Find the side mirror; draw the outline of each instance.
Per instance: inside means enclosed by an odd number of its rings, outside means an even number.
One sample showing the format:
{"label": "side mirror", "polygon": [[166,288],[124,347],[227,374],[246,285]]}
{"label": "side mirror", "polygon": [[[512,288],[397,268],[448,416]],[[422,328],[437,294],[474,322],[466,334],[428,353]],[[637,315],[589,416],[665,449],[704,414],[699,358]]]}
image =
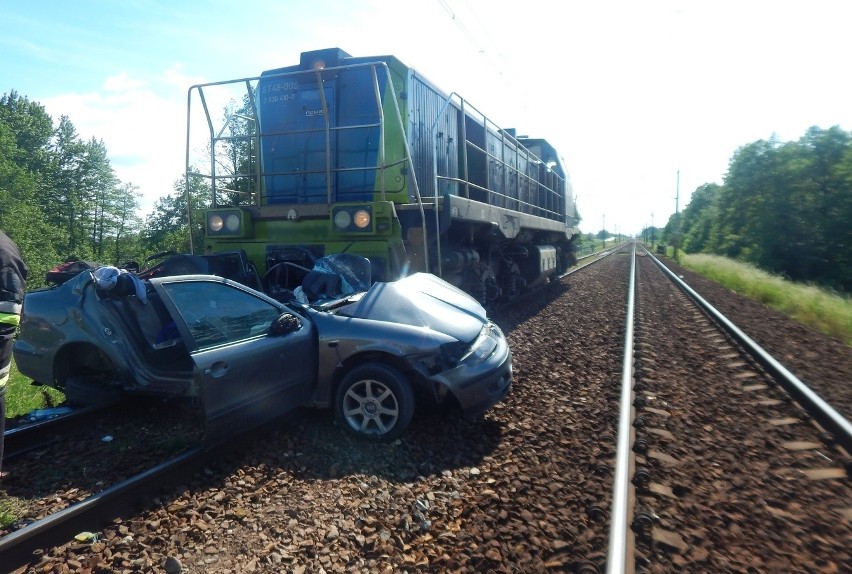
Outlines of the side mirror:
{"label": "side mirror", "polygon": [[269,336],[278,336],[285,335],[298,330],[302,328],[301,320],[291,313],[285,312],[274,320],[269,330]]}

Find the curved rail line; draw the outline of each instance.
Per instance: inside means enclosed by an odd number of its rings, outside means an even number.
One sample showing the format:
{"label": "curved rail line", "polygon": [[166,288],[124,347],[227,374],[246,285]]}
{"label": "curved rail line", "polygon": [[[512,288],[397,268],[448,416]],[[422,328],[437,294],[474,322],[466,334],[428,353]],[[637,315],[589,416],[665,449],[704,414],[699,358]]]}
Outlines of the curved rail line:
{"label": "curved rail line", "polygon": [[[633,573],[635,566],[633,553],[634,539],[629,530],[629,518],[634,511],[635,492],[631,478],[635,464],[633,451],[634,387],[634,350],[633,346],[636,288],[636,247],[634,243],[628,288],[627,319],[620,396],[620,405],[610,528],[607,567],[607,574]],[[687,295],[699,308],[703,310],[751,356],[767,370],[795,400],[824,428],[832,433],[838,445],[849,451],[852,446],[852,424],[749,337],[665,266],[643,246],[644,256],[649,256],[671,281]]]}
{"label": "curved rail line", "polygon": [[671,280],[703,309],[713,317],[721,326],[728,333],[775,377],[803,408],[825,428],[832,433],[839,444],[848,451],[852,451],[852,424],[811,389],[716,309],[646,250],[647,255],[668,275]]}

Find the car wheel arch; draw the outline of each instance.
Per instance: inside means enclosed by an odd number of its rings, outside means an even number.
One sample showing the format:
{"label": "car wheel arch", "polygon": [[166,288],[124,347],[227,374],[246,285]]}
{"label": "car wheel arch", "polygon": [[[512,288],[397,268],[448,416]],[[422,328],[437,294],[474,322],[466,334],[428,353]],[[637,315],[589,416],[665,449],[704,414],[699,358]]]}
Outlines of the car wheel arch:
{"label": "car wheel arch", "polygon": [[356,368],[366,364],[374,363],[387,365],[392,367],[401,372],[409,381],[413,388],[421,387],[423,383],[422,378],[403,357],[383,352],[371,351],[349,356],[335,370],[332,383],[330,390],[330,397],[335,397],[339,387],[348,374]]}
{"label": "car wheel arch", "polygon": [[112,360],[97,346],[87,342],[76,342],[66,345],[57,351],[54,360],[53,371],[55,384],[59,390],[63,389],[67,380],[81,374],[105,373],[116,371]]}

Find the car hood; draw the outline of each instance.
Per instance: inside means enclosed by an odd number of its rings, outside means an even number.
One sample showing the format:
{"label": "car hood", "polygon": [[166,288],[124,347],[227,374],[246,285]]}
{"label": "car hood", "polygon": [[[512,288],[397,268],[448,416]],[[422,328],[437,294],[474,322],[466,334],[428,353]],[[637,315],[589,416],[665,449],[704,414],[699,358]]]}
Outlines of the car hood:
{"label": "car hood", "polygon": [[486,311],[478,302],[469,295],[434,275],[425,273],[418,273],[394,282],[376,283],[356,302],[338,311],[342,315],[427,328],[446,334],[460,341],[469,342],[477,337],[487,319]]}

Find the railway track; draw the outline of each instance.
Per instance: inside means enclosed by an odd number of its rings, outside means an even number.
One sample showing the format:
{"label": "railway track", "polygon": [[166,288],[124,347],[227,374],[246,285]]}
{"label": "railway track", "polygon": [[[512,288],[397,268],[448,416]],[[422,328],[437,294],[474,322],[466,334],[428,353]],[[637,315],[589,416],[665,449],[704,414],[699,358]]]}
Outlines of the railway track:
{"label": "railway track", "polygon": [[[25,540],[13,552],[3,553],[18,532],[0,537],[0,572],[11,563],[43,572],[62,566],[77,571],[294,572],[306,571],[513,572],[692,571],[765,571],[785,559],[803,572],[845,567],[842,542],[850,525],[837,498],[849,494],[849,480],[838,475],[842,454],[768,378],[761,364],[742,358],[741,350],[700,351],[696,336],[711,327],[695,327],[703,313],[668,307],[683,300],[677,289],[671,292],[648,257],[639,257],[635,374],[636,445],[631,500],[621,567],[612,559],[613,483],[617,479],[616,454],[631,256],[623,249],[564,278],[560,284],[495,317],[512,344],[516,368],[515,386],[509,398],[481,421],[467,422],[439,413],[417,417],[408,436],[392,444],[365,445],[333,426],[322,413],[309,413],[285,430],[265,430],[228,451],[203,460],[184,450],[185,472],[130,488],[128,497],[102,500],[117,512],[65,523],[64,529]],[[728,410],[732,394],[721,384],[706,384],[717,376],[733,386],[737,399]],[[791,552],[772,550],[795,535]],[[74,540],[80,532],[95,532],[97,539]],[[672,324],[679,316],[673,335],[655,323]],[[166,457],[151,457],[148,469],[162,464]],[[758,415],[766,415],[766,426],[756,433]],[[734,369],[719,376],[709,366]]]}
{"label": "railway track", "polygon": [[[852,565],[849,550],[852,490],[849,483],[850,426],[848,422],[688,287],[663,279],[663,269],[670,279],[678,279],[650,256],[638,256],[635,342],[635,354],[627,353],[623,396],[631,409],[622,412],[622,448],[630,444],[635,457],[620,456],[616,487],[608,571],[714,572],[719,571],[843,571]],[[632,528],[629,536],[625,525],[629,519]]]}
{"label": "railway track", "polygon": [[121,408],[121,404],[117,402],[84,409],[69,409],[65,412],[32,421],[23,420],[13,427],[8,427],[4,435],[4,461],[13,460],[35,450],[42,449],[61,440],[62,436],[77,432],[81,429],[90,426],[95,418],[100,414],[112,409]]}
{"label": "railway track", "polygon": [[[54,419],[19,426],[6,433],[11,449],[12,478],[2,484],[5,495],[29,496],[36,507],[0,537],[0,572],[12,571],[8,566],[38,563],[46,548],[74,540],[73,545],[84,547],[97,542],[97,535],[88,531],[138,512],[165,490],[190,481],[208,465],[219,461],[269,432],[272,425],[279,429],[283,424],[267,425],[214,448],[205,448],[201,443],[201,428],[194,423],[188,426],[173,417],[184,418],[187,412],[174,405],[168,406],[149,399],[135,404],[124,401],[82,410]],[[134,464],[124,465],[125,459],[111,451],[95,452],[69,463],[57,455],[57,451],[78,449],[80,444],[90,441],[110,443],[131,429],[146,431],[158,426],[159,436],[147,436],[137,447],[119,447],[118,451],[133,451]],[[32,471],[43,472],[55,465],[59,466],[58,472],[66,471],[70,480],[62,480],[60,490],[43,491],[38,488],[22,493],[20,483],[33,480]],[[91,467],[87,473],[94,482],[88,484],[78,473],[80,462]],[[164,434],[174,441],[167,446],[162,441]],[[120,436],[103,435],[108,429]],[[293,412],[291,420],[297,420],[301,414]],[[75,486],[69,490],[64,487],[70,482]],[[38,476],[32,482],[42,484]],[[97,460],[105,463],[100,469]]]}

